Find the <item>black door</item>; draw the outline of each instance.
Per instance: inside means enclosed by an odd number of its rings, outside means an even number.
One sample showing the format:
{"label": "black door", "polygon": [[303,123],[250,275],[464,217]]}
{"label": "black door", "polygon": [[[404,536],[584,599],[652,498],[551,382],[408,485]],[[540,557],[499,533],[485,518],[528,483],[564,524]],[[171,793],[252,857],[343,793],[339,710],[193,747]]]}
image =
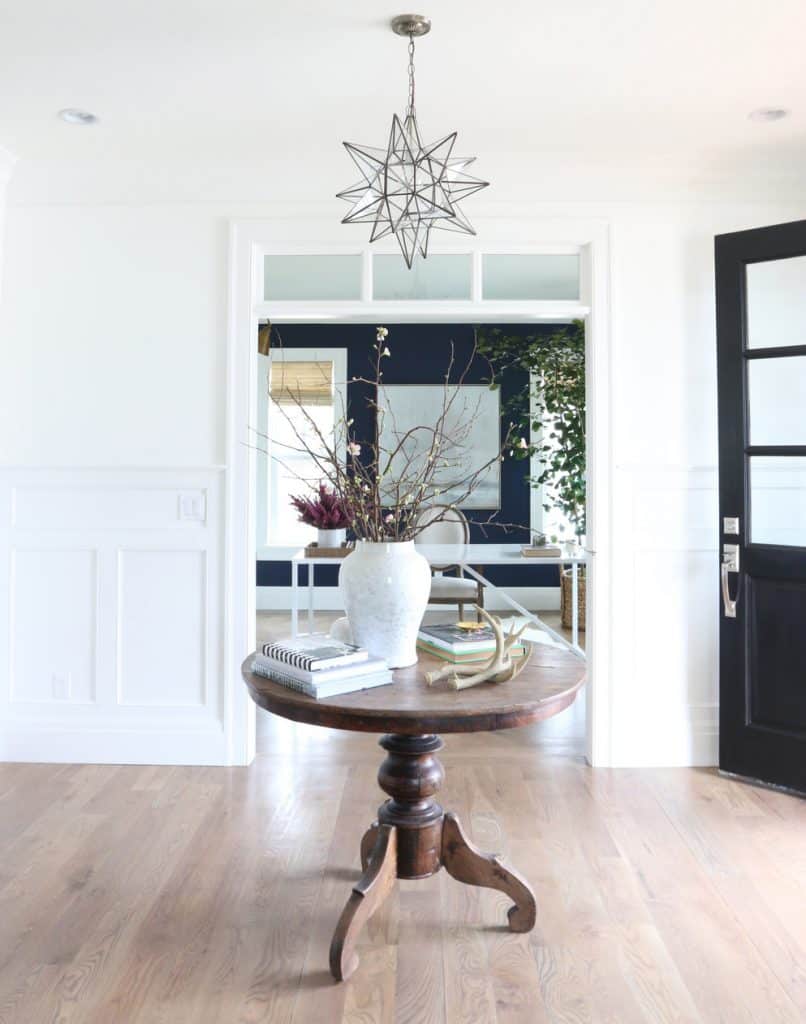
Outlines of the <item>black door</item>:
{"label": "black door", "polygon": [[806,221],[723,235],[716,238],[716,289],[717,297],[721,590],[720,621],[720,767],[725,771],[806,792]]}

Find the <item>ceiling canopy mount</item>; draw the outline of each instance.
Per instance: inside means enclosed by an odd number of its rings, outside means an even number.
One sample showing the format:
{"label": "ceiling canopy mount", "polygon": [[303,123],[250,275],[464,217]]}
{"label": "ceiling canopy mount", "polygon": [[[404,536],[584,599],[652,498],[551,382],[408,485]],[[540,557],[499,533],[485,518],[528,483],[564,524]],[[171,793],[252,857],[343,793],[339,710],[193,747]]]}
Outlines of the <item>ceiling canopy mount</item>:
{"label": "ceiling canopy mount", "polygon": [[391,24],[392,29],[397,35],[411,37],[420,37],[429,33],[431,29],[431,20],[423,15],[415,14],[401,14],[392,19]]}

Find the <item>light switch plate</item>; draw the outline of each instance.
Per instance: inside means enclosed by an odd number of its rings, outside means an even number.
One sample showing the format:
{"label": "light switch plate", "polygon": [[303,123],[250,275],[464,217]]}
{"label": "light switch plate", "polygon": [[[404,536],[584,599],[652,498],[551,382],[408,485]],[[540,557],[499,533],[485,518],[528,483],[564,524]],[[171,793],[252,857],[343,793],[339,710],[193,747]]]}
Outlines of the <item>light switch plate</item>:
{"label": "light switch plate", "polygon": [[206,509],[205,495],[197,493],[187,493],[179,495],[179,519],[185,521],[201,522],[205,521]]}
{"label": "light switch plate", "polygon": [[55,700],[67,700],[70,698],[71,684],[71,673],[53,673],[51,687],[52,695]]}

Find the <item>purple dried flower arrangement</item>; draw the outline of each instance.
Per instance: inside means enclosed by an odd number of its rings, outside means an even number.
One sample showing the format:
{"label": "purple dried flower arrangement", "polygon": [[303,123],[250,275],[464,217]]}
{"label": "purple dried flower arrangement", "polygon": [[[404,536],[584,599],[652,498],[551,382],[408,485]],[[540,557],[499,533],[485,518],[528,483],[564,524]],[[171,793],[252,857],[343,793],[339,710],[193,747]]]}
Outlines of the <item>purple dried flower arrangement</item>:
{"label": "purple dried flower arrangement", "polygon": [[291,504],[299,514],[299,521],[322,530],[344,529],[352,525],[352,517],[349,507],[335,491],[320,482],[317,493],[314,497],[291,496]]}

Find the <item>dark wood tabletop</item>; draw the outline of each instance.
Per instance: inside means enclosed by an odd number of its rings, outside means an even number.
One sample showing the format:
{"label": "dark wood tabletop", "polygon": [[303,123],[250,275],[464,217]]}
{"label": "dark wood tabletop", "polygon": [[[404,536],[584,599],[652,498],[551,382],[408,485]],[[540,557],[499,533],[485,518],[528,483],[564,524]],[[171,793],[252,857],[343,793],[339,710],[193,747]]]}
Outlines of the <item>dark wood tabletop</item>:
{"label": "dark wood tabletop", "polygon": [[445,666],[444,661],[421,652],[419,662],[411,668],[396,670],[392,684],[319,700],[294,691],[252,673],[252,654],[242,663],[243,678],[255,703],[268,711],[294,721],[346,730],[409,735],[487,731],[516,727],[554,716],[572,704],[585,680],[586,663],[566,649],[536,644],[529,663],[514,680],[500,683],[485,683],[460,691],[451,689],[446,679],[428,687],[424,677],[426,672]]}

